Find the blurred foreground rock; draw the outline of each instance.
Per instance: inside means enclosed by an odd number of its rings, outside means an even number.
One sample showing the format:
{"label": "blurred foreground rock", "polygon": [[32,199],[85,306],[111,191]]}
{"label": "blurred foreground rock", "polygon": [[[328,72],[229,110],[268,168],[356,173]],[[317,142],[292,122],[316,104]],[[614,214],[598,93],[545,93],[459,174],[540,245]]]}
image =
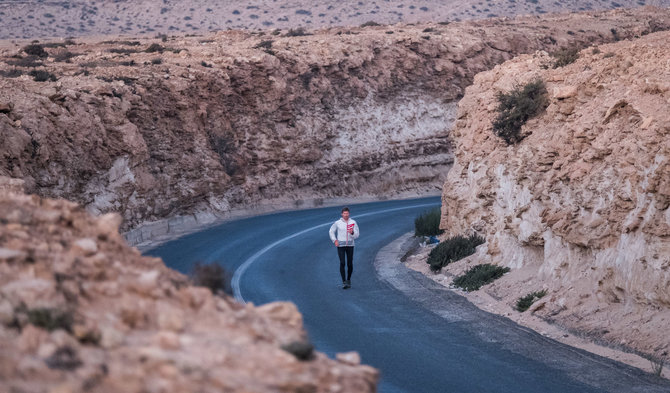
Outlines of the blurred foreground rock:
{"label": "blurred foreground rock", "polygon": [[0,391],[5,392],[326,392],[372,392],[376,390],[377,371],[371,367],[333,360],[315,351],[304,362],[282,348],[294,343],[308,343],[302,328],[302,317],[292,303],[272,303],[261,307],[243,306],[226,297],[214,296],[208,289],[191,286],[186,277],[165,267],[160,259],[143,257],[134,249],[129,248],[118,232],[120,217],[113,213],[94,218],[76,204],[17,193],[21,182],[0,177]]}

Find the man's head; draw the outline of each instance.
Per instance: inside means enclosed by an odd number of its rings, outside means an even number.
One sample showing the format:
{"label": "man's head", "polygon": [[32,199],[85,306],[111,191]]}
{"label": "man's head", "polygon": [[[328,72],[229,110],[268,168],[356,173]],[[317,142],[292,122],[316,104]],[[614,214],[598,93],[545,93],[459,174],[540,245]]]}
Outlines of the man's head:
{"label": "man's head", "polygon": [[344,220],[348,220],[350,215],[349,208],[347,207],[343,207],[341,211],[342,217]]}

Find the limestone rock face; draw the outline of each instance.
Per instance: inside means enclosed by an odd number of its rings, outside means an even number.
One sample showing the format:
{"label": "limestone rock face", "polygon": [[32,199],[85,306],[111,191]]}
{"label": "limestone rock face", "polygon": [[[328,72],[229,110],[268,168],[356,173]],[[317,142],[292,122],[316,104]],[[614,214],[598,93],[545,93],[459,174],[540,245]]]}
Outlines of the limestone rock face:
{"label": "limestone rock face", "polygon": [[[47,57],[31,59],[15,44],[0,44],[0,72],[19,77],[0,77],[0,174],[25,180],[26,192],[76,201],[95,214],[114,212],[121,214],[123,232],[144,224],[146,230],[129,240],[136,243],[162,229],[150,223],[170,217],[169,228],[192,222],[204,223],[259,204],[292,207],[334,197],[388,197],[439,192],[453,159],[448,131],[455,118],[456,103],[476,74],[521,53],[588,42],[600,42],[623,38],[669,28],[668,10],[646,8],[632,11],[491,20],[443,25],[402,25],[316,31],[307,36],[287,37],[264,33],[222,32],[204,37],[179,37],[136,41],[79,39],[77,44],[46,48]],[[59,80],[36,82],[30,74],[30,61]]]}
{"label": "limestone rock face", "polygon": [[[516,299],[532,291],[548,287],[550,296],[542,299],[536,313],[566,326],[625,347],[662,357],[670,350],[670,291],[670,112],[669,33],[655,33],[639,39],[584,49],[575,63],[556,69],[544,66],[552,61],[544,52],[525,55],[476,76],[459,105],[458,120],[452,134],[455,144],[455,162],[443,187],[442,227],[451,235],[475,231],[487,236],[486,255],[488,260],[524,272],[514,276],[514,270],[499,289],[498,295]],[[527,122],[521,131],[528,136],[516,145],[508,146],[492,132],[492,122],[496,116],[496,95],[537,78],[546,82],[550,103],[545,112]]]}
{"label": "limestone rock face", "polygon": [[76,204],[9,192],[5,191],[0,196],[0,392],[251,392],[303,391],[316,392],[376,392],[377,371],[368,366],[333,360],[320,353],[303,362],[281,347],[306,340],[301,317],[294,305],[286,303],[269,304],[260,308],[240,305],[228,297],[214,296],[208,289],[191,286],[186,277],[165,267],[160,259],[143,257],[134,249],[128,248],[117,230],[110,231],[114,221],[108,216],[94,218]]}

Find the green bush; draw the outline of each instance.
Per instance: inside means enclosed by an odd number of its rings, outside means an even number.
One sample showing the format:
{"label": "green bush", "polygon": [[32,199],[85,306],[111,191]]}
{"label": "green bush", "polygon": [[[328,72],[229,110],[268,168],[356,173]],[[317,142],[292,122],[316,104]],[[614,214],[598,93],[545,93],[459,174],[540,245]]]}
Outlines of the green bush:
{"label": "green bush", "polygon": [[271,49],[274,41],[272,40],[263,40],[253,47],[255,48],[258,49]]}
{"label": "green bush", "polygon": [[54,56],[54,61],[57,62],[67,62],[69,63],[71,58],[78,56],[78,54],[73,53],[69,51],[64,51],[59,53]]}
{"label": "green bush", "polygon": [[162,53],[165,49],[162,45],[155,43],[153,43],[147,48],[145,50],[146,53]]}
{"label": "green bush", "polygon": [[551,53],[551,56],[555,59],[552,68],[558,68],[574,63],[579,57],[579,48],[575,47],[569,48],[562,48],[556,51]]}
{"label": "green bush", "polygon": [[28,55],[40,57],[47,57],[48,53],[45,51],[43,46],[38,44],[31,44],[24,47],[23,46],[23,51]]}
{"label": "green bush", "polygon": [[230,285],[230,280],[229,276],[223,267],[216,263],[205,264],[197,262],[194,266],[191,273],[191,279],[194,285],[206,287],[210,289],[213,294],[225,293],[232,294],[232,289]]}
{"label": "green bush", "polygon": [[31,68],[42,66],[43,64],[38,57],[34,56],[27,56],[23,58],[18,57],[6,60],[6,64],[18,67]]}
{"label": "green bush", "polygon": [[372,21],[368,21],[360,25],[360,27],[369,27],[380,26],[380,24],[376,22]]}
{"label": "green bush", "polygon": [[481,264],[473,267],[461,276],[456,277],[453,281],[453,285],[461,288],[467,291],[472,291],[477,290],[483,286],[494,281],[496,279],[502,277],[503,274],[510,271],[510,269],[490,264]]}
{"label": "green bush", "polygon": [[34,70],[29,72],[29,75],[32,76],[34,81],[40,82],[53,81],[57,81],[57,77],[47,71],[43,70]]}
{"label": "green bush", "polygon": [[483,244],[485,241],[483,237],[474,234],[468,237],[460,236],[454,236],[439,243],[429,254],[427,262],[429,264],[432,271],[436,272],[440,271],[442,267],[466,257],[475,253],[477,246]]}
{"label": "green bush", "polygon": [[73,318],[71,313],[51,308],[35,308],[26,311],[28,322],[34,325],[34,326],[43,328],[49,331],[53,331],[57,329],[62,329],[69,332],[72,331]]}
{"label": "green bush", "polygon": [[312,34],[306,32],[304,28],[300,27],[299,27],[295,29],[291,29],[283,36],[288,37],[307,36]]}
{"label": "green bush", "polygon": [[536,291],[528,294],[518,299],[516,305],[516,309],[521,312],[525,311],[537,300],[541,298],[546,295],[547,291],[543,290],[541,291]]}
{"label": "green bush", "polygon": [[304,361],[308,361],[314,359],[314,346],[309,342],[305,340],[301,340],[297,341],[293,341],[289,343],[282,345],[281,348],[285,351],[292,354],[299,360]]}
{"label": "green bush", "polygon": [[415,219],[415,236],[434,236],[443,233],[443,231],[439,229],[439,227],[441,216],[441,209],[438,207],[433,209],[422,214]]}
{"label": "green bush", "polygon": [[493,124],[493,129],[496,135],[500,137],[509,144],[519,143],[524,137],[520,135],[521,127],[531,118],[537,115],[545,109],[548,105],[547,91],[544,82],[539,79],[522,86],[515,87],[512,91],[505,93],[500,92],[497,96],[498,104],[497,110],[499,114]]}

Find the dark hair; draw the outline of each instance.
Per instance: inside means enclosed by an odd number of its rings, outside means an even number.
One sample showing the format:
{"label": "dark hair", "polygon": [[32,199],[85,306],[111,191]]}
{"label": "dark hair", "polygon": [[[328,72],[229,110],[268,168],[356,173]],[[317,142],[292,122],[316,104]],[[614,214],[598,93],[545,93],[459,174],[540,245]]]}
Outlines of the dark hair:
{"label": "dark hair", "polygon": [[341,211],[342,213],[346,211],[349,212],[349,208],[347,207],[343,207]]}

